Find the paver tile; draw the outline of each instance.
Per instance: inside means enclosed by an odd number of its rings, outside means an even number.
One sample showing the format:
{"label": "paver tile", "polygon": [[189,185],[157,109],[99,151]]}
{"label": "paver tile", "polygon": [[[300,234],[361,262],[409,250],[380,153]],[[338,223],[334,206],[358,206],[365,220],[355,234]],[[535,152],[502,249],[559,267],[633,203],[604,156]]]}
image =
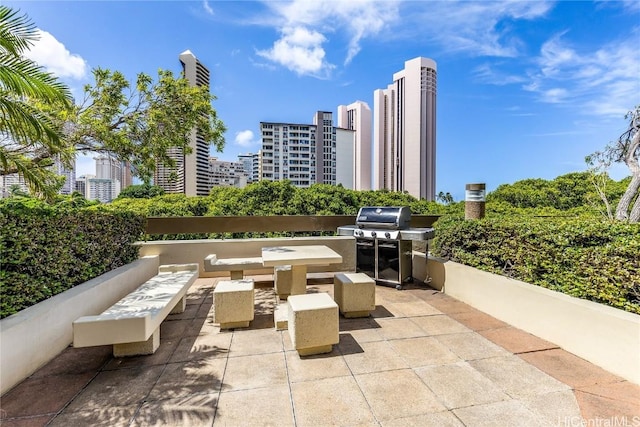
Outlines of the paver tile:
{"label": "paver tile", "polygon": [[49,414],[54,414],[61,410],[65,405],[91,381],[95,374],[94,372],[83,372],[85,373],[35,377],[28,378],[3,395],[0,404],[0,419]]}
{"label": "paver tile", "polygon": [[476,309],[472,309],[465,312],[450,313],[449,316],[466,326],[470,329],[476,331],[500,328],[509,326],[508,324],[495,318]]}
{"label": "paver tile", "polygon": [[201,394],[150,402],[145,402],[137,413],[131,426],[134,427],[160,426],[175,427],[210,427],[214,419],[218,393]]}
{"label": "paver tile", "polygon": [[239,329],[234,331],[229,351],[229,357],[279,352],[283,352],[282,335],[276,332],[272,329]]}
{"label": "paver tile", "polygon": [[3,427],[41,427],[46,426],[48,422],[52,419],[54,415],[42,415],[44,416],[39,416],[23,418],[3,419],[0,423]]}
{"label": "paver tile", "polygon": [[442,314],[441,312],[423,300],[417,299],[413,299],[412,301],[406,302],[401,302],[385,303],[385,307],[397,317],[407,317],[424,316]]}
{"label": "paver tile", "polygon": [[353,374],[359,374],[408,368],[409,366],[391,346],[388,342],[384,341],[376,342],[359,343],[362,351],[345,354],[342,343],[338,344],[346,362]]}
{"label": "paver tile", "polygon": [[603,384],[623,381],[621,378],[564,350],[558,348],[549,350],[520,354],[519,356],[527,362],[548,373],[555,378],[575,388],[579,388],[595,384]]}
{"label": "paver tile", "polygon": [[289,380],[292,383],[304,381],[317,380],[317,379],[352,375],[344,359],[335,345],[331,353],[300,357],[297,351],[288,351],[285,353]]}
{"label": "paver tile", "polygon": [[522,398],[533,395],[565,390],[569,390],[569,386],[560,382],[514,355],[496,357],[471,361],[468,363],[476,370],[489,379],[498,387],[509,395],[515,398]]}
{"label": "paver tile", "polygon": [[151,366],[100,372],[78,396],[71,401],[65,412],[78,412],[90,410],[100,410],[104,408],[106,403],[110,406],[128,406],[142,402],[146,398],[163,371],[165,366]]}
{"label": "paver tile", "polygon": [[440,343],[435,337],[420,337],[416,338],[412,338],[393,340],[388,342],[393,348],[403,359],[410,367],[414,368],[424,366],[447,364],[454,363],[460,361],[459,357],[445,346]]}
{"label": "paver tile", "polygon": [[347,376],[295,383],[291,384],[291,390],[297,427],[315,426],[379,426],[369,406],[355,380],[352,376]]}
{"label": "paver tile", "polygon": [[554,344],[528,333],[514,327],[508,326],[508,327],[485,330],[478,331],[482,336],[503,347],[507,350],[513,353],[522,353],[559,348]]}
{"label": "paver tile", "polygon": [[227,360],[223,358],[209,358],[186,362],[167,364],[164,370],[156,383],[153,387],[147,399],[148,401],[182,397],[197,394],[204,394],[217,392],[220,390]]}
{"label": "paver tile", "polygon": [[87,372],[96,372],[108,362],[112,357],[112,346],[106,346],[86,347],[80,348],[68,347],[51,361],[31,375],[31,378],[36,378],[53,375],[73,374],[71,375]]}
{"label": "paver tile", "polygon": [[272,426],[277,427],[294,425],[293,411],[288,385],[278,385],[272,387],[226,392],[220,394],[214,426]]}
{"label": "paver tile", "polygon": [[544,419],[537,417],[517,400],[509,400],[507,401],[497,402],[456,409],[452,412],[463,422],[465,426],[484,427],[527,426],[527,427],[546,426],[554,425]]}
{"label": "paver tile", "polygon": [[[520,402],[532,412],[537,417],[544,419],[552,425],[560,425],[567,424],[568,426],[575,425],[580,425],[581,417],[581,412],[574,394],[571,390],[560,391],[534,395],[520,400]],[[566,424],[570,419],[574,422]]]}
{"label": "paver tile", "polygon": [[430,295],[427,293],[418,294],[419,297],[425,299],[429,304],[443,313],[450,315],[454,313],[460,313],[469,312],[475,310],[470,306],[444,294],[438,293],[434,295]]}
{"label": "paver tile", "polygon": [[173,354],[181,338],[166,338],[160,337],[161,342],[156,352],[150,355],[145,355],[126,357],[114,357],[105,365],[104,370],[128,369],[133,368],[155,366],[160,366],[166,364]]}
{"label": "paver tile", "polygon": [[411,369],[370,373],[355,376],[356,380],[375,416],[379,420],[385,420],[419,415],[434,412],[440,412],[446,409],[438,400],[434,394]]}
{"label": "paver tile", "polygon": [[232,337],[232,333],[226,332],[220,333],[219,330],[208,333],[202,333],[197,336],[186,336],[181,339],[171,357],[169,363],[181,362],[206,358],[226,358],[229,352]]}
{"label": "paver tile", "polygon": [[97,427],[128,427],[132,421],[133,417],[140,405],[136,403],[128,406],[113,406],[105,405],[101,408],[95,408],[88,410],[78,411],[74,412],[66,410],[52,420],[48,427],[67,427],[74,426],[82,427],[86,426]]}
{"label": "paver tile", "polygon": [[228,359],[222,386],[224,391],[230,391],[273,386],[287,383],[287,377],[284,352],[243,356]]}
{"label": "paver tile", "polygon": [[617,382],[602,384],[598,384],[585,387],[580,387],[580,391],[605,398],[627,402],[636,406],[640,415],[640,386],[626,381]]}
{"label": "paver tile", "polygon": [[432,315],[434,316],[412,317],[411,321],[417,325],[428,335],[436,335],[472,332],[467,327],[445,315]]}
{"label": "paver tile", "polygon": [[375,321],[380,325],[380,329],[377,332],[385,339],[390,340],[424,336],[424,332],[416,323],[412,322],[413,318],[379,318]]}
{"label": "paver tile", "polygon": [[193,319],[184,319],[180,320],[169,320],[165,321],[161,324],[160,331],[160,336],[165,339],[172,339],[181,338],[185,333],[186,329],[192,325],[194,321]]}
{"label": "paver tile", "polygon": [[[612,399],[589,393],[579,390],[573,390],[580,408],[583,418],[593,425],[603,425],[607,422],[612,426],[633,426],[640,425],[640,408],[637,404],[626,401]],[[600,424],[595,423],[600,422]]]}
{"label": "paver tile", "polygon": [[452,409],[511,399],[488,379],[475,370],[466,362],[458,362],[458,363],[417,368],[415,371],[448,409]]}
{"label": "paver tile", "polygon": [[339,323],[339,329],[341,333],[348,333],[358,342],[363,342],[380,341],[384,339],[380,331],[382,326],[372,317],[362,318],[346,319],[340,316]]}
{"label": "paver tile", "polygon": [[461,333],[438,335],[434,337],[440,343],[464,360],[472,360],[500,356],[511,355],[506,350],[474,332],[468,332],[466,333]]}
{"label": "paver tile", "polygon": [[445,412],[430,413],[409,417],[386,420],[381,421],[381,427],[424,427],[428,426],[447,427],[465,427],[456,416],[451,411],[443,411]]}

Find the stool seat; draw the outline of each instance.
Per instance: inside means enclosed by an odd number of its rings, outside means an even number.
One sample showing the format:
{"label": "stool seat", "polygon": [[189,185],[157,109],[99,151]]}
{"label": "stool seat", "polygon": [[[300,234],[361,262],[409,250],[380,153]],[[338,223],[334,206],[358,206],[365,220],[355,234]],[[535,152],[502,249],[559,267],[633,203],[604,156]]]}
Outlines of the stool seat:
{"label": "stool seat", "polygon": [[339,273],[334,276],[334,298],[339,307],[340,312],[344,317],[349,318],[366,317],[370,315],[370,312],[375,310],[375,281],[370,277],[364,273]]}
{"label": "stool seat", "polygon": [[227,329],[244,327],[248,327],[250,323],[254,318],[254,279],[236,279],[219,281],[215,287],[213,293],[213,303],[214,307],[213,322],[219,323],[221,329]]}
{"label": "stool seat", "polygon": [[332,352],[332,345],[339,342],[338,306],[328,293],[318,293],[316,294],[292,295],[286,300],[289,306],[288,319],[288,329],[293,346],[301,356]]}

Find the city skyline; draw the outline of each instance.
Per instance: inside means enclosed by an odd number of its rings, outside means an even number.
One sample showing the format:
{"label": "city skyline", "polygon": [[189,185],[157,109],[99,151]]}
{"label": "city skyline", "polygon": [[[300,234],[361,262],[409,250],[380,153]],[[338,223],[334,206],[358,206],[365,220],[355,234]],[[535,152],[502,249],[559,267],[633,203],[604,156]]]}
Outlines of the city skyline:
{"label": "city skyline", "polygon": [[[464,183],[486,182],[488,192],[500,185],[527,178],[552,179],[561,174],[585,170],[584,157],[620,136],[625,127],[624,114],[640,102],[640,24],[640,1],[557,2],[543,1],[381,2],[293,1],[271,2],[233,1],[146,2],[9,2],[5,4],[25,12],[42,32],[42,39],[28,55],[68,83],[77,98],[84,84],[92,82],[90,69],[100,67],[122,71],[131,81],[139,71],[155,76],[158,68],[181,71],[176,53],[189,49],[211,70],[211,91],[217,98],[213,104],[228,129],[224,153],[209,153],[224,160],[235,160],[238,154],[259,150],[260,122],[307,122],[314,111],[336,112],[337,106],[362,101],[373,107],[373,91],[390,83],[390,78],[409,58],[428,57],[438,63],[438,90],[436,191],[450,192],[459,201],[464,195]],[[78,160],[78,175],[92,171],[92,158]],[[610,170],[617,180],[630,174],[623,164]]]}

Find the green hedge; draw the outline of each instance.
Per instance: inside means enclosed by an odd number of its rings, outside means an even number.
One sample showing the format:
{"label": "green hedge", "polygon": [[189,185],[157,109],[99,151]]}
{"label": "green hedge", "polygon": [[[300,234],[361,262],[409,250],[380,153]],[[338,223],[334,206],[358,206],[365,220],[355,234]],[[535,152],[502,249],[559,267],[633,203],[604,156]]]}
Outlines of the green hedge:
{"label": "green hedge", "polygon": [[88,280],[138,259],[138,247],[131,244],[139,239],[144,230],[145,218],[130,212],[106,212],[99,210],[78,209],[70,206],[52,206],[28,199],[24,201],[17,200],[0,202],[0,318],[3,318]]}
{"label": "green hedge", "polygon": [[476,268],[510,277],[564,293],[640,314],[640,224],[608,223],[586,218],[546,218],[501,216],[474,221],[466,221],[460,218],[441,218],[436,224],[437,233],[432,247],[434,255],[444,257]]}

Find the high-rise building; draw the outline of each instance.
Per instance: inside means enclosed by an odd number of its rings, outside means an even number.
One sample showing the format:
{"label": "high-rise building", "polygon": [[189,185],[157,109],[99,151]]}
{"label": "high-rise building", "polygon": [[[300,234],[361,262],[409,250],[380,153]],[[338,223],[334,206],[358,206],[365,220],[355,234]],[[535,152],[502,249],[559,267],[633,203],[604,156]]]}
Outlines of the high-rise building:
{"label": "high-rise building", "polygon": [[432,59],[421,57],[405,61],[405,68],[393,75],[393,82],[385,89],[379,89],[374,92],[374,166],[373,171],[374,189],[387,189],[393,191],[405,191],[418,198],[429,200],[435,200],[436,134],[436,63]]}
{"label": "high-rise building", "polygon": [[318,111],[313,118],[313,123],[315,126],[315,135],[316,170],[317,183],[329,184],[336,185],[336,171],[335,128],[333,127],[332,112]]}
{"label": "high-rise building", "polygon": [[336,185],[341,184],[344,188],[351,189],[355,189],[355,166],[356,152],[355,147],[356,131],[339,127],[335,129],[336,139],[336,165],[335,169]]}
{"label": "high-rise building", "polygon": [[[96,170],[96,177],[87,189],[90,192],[86,199],[97,199],[103,202],[108,202],[116,198],[120,193],[122,186],[122,162],[112,155],[108,154],[102,154],[95,158]],[[103,190],[107,185],[108,180],[111,184],[111,191]],[[87,183],[91,183],[90,179]]]}
{"label": "high-rise building", "polygon": [[[371,126],[371,111],[367,103],[361,101],[357,101],[347,106],[343,105],[338,106],[338,127],[355,131],[354,136],[353,153],[351,157],[353,158],[352,170],[353,174],[352,180],[353,184],[350,188],[357,190],[371,190],[371,165],[372,159],[371,155],[372,151]],[[345,155],[345,154],[336,156],[338,160]]]}
{"label": "high-rise building", "polygon": [[[209,178],[209,144],[195,128],[189,136],[192,150],[191,154],[185,155],[182,149],[176,148],[170,149],[167,153],[176,162],[175,167],[169,168],[161,164],[157,164],[154,176],[154,184],[164,188],[166,193],[183,193],[190,196],[207,196],[210,187]],[[210,86],[210,71],[187,49],[178,56],[183,68],[183,75],[192,86]]]}
{"label": "high-rise building", "polygon": [[238,154],[238,161],[242,164],[245,171],[247,175],[247,182],[249,183],[254,182],[253,168],[253,164],[255,153],[248,153],[244,154]]}
{"label": "high-rise building", "polygon": [[248,174],[245,170],[245,165],[241,162],[232,162],[219,160],[215,157],[210,157],[209,161],[210,169],[210,183],[211,187],[216,186],[231,186],[241,188],[246,187],[248,180]]}
{"label": "high-rise building", "polygon": [[260,152],[259,170],[260,180],[277,181],[288,179],[295,186],[304,188],[316,183],[316,126],[308,124],[261,122],[262,148]]}

